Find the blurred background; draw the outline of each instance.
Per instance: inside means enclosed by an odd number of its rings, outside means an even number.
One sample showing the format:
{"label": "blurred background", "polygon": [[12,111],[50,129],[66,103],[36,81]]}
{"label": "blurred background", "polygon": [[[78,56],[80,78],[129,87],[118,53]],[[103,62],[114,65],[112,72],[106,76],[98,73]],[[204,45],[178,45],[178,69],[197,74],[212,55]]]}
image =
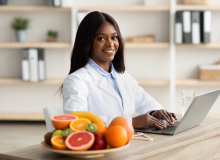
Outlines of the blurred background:
{"label": "blurred background", "polygon": [[[46,127],[44,121],[43,108],[48,107],[62,107],[62,99],[57,92],[64,79],[69,74],[71,52],[78,25],[83,17],[89,12],[97,10],[105,12],[111,15],[117,22],[119,26],[125,42],[125,59],[126,69],[150,95],[154,97],[166,110],[171,111],[177,114],[181,114],[181,90],[193,90],[198,95],[220,88],[220,25],[219,21],[220,15],[220,0],[214,0],[113,0],[109,1],[97,0],[39,0],[35,1],[23,0],[0,0],[0,116],[0,127],[3,134],[0,139],[0,152],[3,152],[41,142],[46,131]],[[209,113],[209,116],[216,117],[220,117],[220,99],[218,99]],[[172,2],[173,7],[169,8]]]}

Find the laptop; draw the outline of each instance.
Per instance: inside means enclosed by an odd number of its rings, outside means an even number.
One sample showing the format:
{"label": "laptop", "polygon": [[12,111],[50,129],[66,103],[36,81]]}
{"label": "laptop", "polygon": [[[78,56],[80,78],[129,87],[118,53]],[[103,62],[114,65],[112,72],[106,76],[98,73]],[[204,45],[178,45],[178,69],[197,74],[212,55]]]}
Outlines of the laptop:
{"label": "laptop", "polygon": [[135,129],[136,132],[140,132],[153,133],[159,134],[174,135],[179,133],[190,129],[200,125],[203,121],[207,115],[213,105],[217,99],[220,93],[220,90],[215,90],[195,97],[192,102],[181,121],[176,121],[175,120],[174,125],[167,125],[167,128],[161,129],[163,130],[152,127],[147,127],[140,129]]}

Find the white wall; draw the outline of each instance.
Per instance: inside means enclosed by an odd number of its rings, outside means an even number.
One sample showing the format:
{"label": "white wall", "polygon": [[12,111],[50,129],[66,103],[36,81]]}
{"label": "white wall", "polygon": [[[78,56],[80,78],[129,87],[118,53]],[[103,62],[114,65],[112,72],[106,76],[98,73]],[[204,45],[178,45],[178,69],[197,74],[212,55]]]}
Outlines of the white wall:
{"label": "white wall", "polygon": [[[70,13],[66,12],[45,12],[0,12],[0,42],[9,41],[15,41],[14,32],[9,26],[14,17],[28,17],[31,21],[31,27],[28,31],[28,41],[36,42],[41,41],[45,41],[47,30],[51,29],[58,30],[59,34],[59,41],[71,41]],[[18,85],[0,85],[0,112],[7,112],[11,111],[24,112],[42,112],[42,109],[47,106],[62,106],[62,101],[58,95],[54,96],[60,85],[49,86],[45,85],[36,85],[32,84]],[[169,42],[169,12],[121,12],[108,12],[118,23],[124,38],[131,36],[149,34],[155,34],[157,42]],[[126,49],[125,56],[126,69],[133,77],[142,78],[169,78],[169,49]],[[176,78],[198,78],[199,74],[198,66],[205,63],[210,64],[220,61],[219,50],[213,49],[177,49],[176,62]],[[46,56],[47,74],[47,78],[64,77],[68,74],[71,50],[67,49],[45,49]],[[0,77],[8,77],[21,78],[21,64],[20,49],[0,49]],[[169,86],[151,86],[143,88],[169,111]],[[128,5],[143,4],[143,0],[113,0],[109,1],[97,0],[78,0],[78,5]],[[189,90],[195,90],[197,95],[208,91],[216,89],[220,87],[195,87],[184,86],[177,87],[176,106],[177,113],[180,113],[180,92],[182,89]],[[220,12],[213,12],[212,29],[212,41],[220,41],[220,33],[218,20],[220,19]],[[9,0],[9,5],[44,5],[44,0],[33,1],[25,0]],[[212,114],[220,113],[219,105],[220,105],[219,99],[211,110]],[[169,0],[155,0],[155,4],[168,4]],[[215,3],[219,1],[212,0],[211,3]]]}

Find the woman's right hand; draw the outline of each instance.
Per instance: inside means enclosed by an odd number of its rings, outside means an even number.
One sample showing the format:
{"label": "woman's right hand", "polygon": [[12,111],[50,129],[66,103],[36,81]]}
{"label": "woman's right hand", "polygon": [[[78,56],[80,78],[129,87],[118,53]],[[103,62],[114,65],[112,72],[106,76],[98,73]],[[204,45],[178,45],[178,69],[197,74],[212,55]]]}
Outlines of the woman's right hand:
{"label": "woman's right hand", "polygon": [[165,126],[161,121],[156,118],[152,116],[147,113],[145,114],[140,115],[136,117],[133,117],[132,120],[132,124],[135,129],[139,129],[142,128],[149,126],[154,127],[160,129],[166,128],[166,124]]}

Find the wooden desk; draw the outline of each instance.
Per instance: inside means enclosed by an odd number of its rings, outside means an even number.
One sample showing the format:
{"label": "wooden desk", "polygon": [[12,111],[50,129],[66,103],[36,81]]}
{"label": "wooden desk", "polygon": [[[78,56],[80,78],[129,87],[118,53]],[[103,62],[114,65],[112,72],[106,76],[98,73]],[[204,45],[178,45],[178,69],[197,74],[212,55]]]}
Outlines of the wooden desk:
{"label": "wooden desk", "polygon": [[[147,134],[155,139],[151,141],[131,140],[129,147],[121,151],[105,154],[105,157],[96,158],[94,159],[101,160],[128,160],[139,159],[156,160],[160,159],[165,160],[169,159],[188,160],[193,160],[220,159],[220,119],[214,118],[206,118],[204,122],[199,126],[184,132],[178,134],[173,136],[165,135]],[[35,160],[65,160],[76,159],[67,156],[54,153],[41,149],[40,144],[0,154],[0,160],[26,160],[30,159]]]}

